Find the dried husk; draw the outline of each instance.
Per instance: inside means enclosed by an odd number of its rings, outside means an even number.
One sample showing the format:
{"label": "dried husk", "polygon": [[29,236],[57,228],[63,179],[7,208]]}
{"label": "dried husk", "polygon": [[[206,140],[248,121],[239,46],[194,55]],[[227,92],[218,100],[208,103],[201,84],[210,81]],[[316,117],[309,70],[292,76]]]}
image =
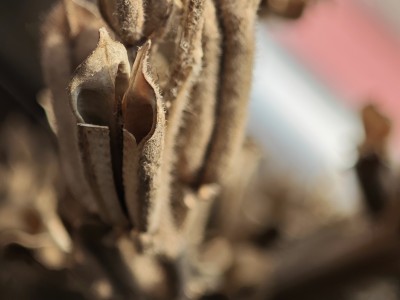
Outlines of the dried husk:
{"label": "dried husk", "polygon": [[124,168],[123,172],[124,176],[125,195],[128,208],[131,217],[137,229],[142,232],[147,231],[151,216],[151,212],[155,210],[156,202],[166,202],[163,199],[157,200],[156,190],[161,186],[160,180],[162,163],[162,154],[164,146],[165,122],[164,108],[161,100],[161,96],[155,83],[148,69],[148,58],[151,44],[148,41],[139,51],[133,68],[129,86],[123,99],[122,105],[124,124]]}
{"label": "dried husk", "polygon": [[[93,126],[79,126],[81,133],[79,143],[81,151],[90,157],[82,157],[86,164],[86,172],[90,179],[96,183],[91,185],[95,190],[97,201],[102,202],[101,207],[107,210],[102,210],[101,215],[108,221],[122,226],[125,222],[123,200],[121,196],[122,192],[122,149],[120,145],[122,140],[122,128],[119,127],[118,100],[122,98],[121,91],[126,89],[130,69],[126,50],[123,45],[112,40],[103,27],[100,31],[100,37],[97,47],[84,63],[78,67],[70,85],[71,106],[78,122]],[[111,219],[104,217],[109,213],[115,214]]]}
{"label": "dried husk", "polygon": [[98,204],[101,209],[100,213],[104,221],[109,224],[120,227],[126,226],[127,221],[120,206],[114,183],[110,147],[110,135],[109,128],[105,126],[100,126],[85,124],[78,124],[80,147],[85,167],[86,173],[97,200]]}

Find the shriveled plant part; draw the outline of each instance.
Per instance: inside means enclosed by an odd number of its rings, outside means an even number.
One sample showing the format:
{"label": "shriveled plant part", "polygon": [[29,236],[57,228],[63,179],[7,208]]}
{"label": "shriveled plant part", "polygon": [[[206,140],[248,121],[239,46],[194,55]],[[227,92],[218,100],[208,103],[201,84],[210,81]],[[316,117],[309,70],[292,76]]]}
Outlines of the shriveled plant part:
{"label": "shriveled plant part", "polygon": [[[66,0],[57,2],[42,25],[42,64],[47,88],[40,97],[57,138],[59,159],[46,182],[46,190],[51,191],[49,203],[41,205],[38,197],[30,204],[41,222],[40,231],[31,234],[29,226],[22,226],[27,202],[15,206],[17,191],[11,181],[16,178],[9,171],[4,189],[11,204],[2,210],[17,216],[18,229],[8,240],[0,238],[1,248],[14,242],[29,251],[29,257],[37,260],[40,266],[70,278],[66,286],[84,299],[243,299],[305,299],[345,294],[347,282],[358,282],[359,277],[350,272],[358,263],[367,269],[367,274],[373,276],[382,256],[394,256],[394,226],[399,219],[388,209],[394,207],[395,190],[382,185],[377,176],[365,177],[365,153],[375,152],[378,160],[383,159],[388,128],[384,118],[370,109],[365,111],[367,138],[360,150],[358,173],[368,203],[373,193],[366,189],[368,179],[381,189],[381,205],[374,218],[359,217],[349,221],[338,218],[328,208],[312,204],[312,209],[302,207],[302,198],[323,199],[325,191],[315,195],[304,193],[287,178],[278,184],[265,175],[273,172],[262,162],[262,153],[255,142],[248,138],[245,131],[252,76],[255,41],[254,32],[260,5],[284,15],[286,5],[304,1],[174,0]],[[49,260],[50,254],[41,254],[43,240],[58,255],[57,264]],[[382,263],[386,275],[390,276],[394,268]],[[369,247],[364,256],[356,256],[362,247]],[[353,275],[348,281],[340,276],[348,271]],[[375,164],[374,172],[381,172],[381,164]],[[38,168],[30,157],[26,163]],[[45,237],[38,242],[38,232]],[[366,234],[375,231],[370,240]],[[319,285],[326,287],[326,295]]]}

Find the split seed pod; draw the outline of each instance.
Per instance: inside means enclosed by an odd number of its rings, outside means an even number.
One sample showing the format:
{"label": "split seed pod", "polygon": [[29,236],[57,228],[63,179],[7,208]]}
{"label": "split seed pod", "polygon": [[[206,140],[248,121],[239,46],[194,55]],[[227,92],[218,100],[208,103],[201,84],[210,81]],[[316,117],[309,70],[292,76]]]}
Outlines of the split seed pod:
{"label": "split seed pod", "polygon": [[[122,137],[122,128],[118,128],[118,100],[123,96],[116,93],[126,90],[130,71],[128,59],[125,47],[121,44],[112,40],[104,28],[100,32],[99,42],[95,50],[84,63],[78,67],[70,85],[70,93],[72,108],[78,121],[80,148],[88,177],[95,192],[97,201],[102,210],[101,214],[105,220],[115,225],[125,225],[122,183],[122,163],[121,159],[122,153],[121,145]],[[116,89],[118,85],[124,86]]]}
{"label": "split seed pod", "polygon": [[100,205],[103,209],[103,218],[115,225],[123,226],[127,216],[132,224],[139,232],[146,232],[150,211],[154,211],[156,192],[160,184],[159,180],[164,139],[165,123],[164,111],[158,89],[148,69],[148,59],[151,42],[147,42],[138,52],[131,73],[125,47],[121,44],[112,40],[105,29],[101,29],[99,42],[97,48],[87,60],[78,68],[70,86],[71,99],[74,112],[79,121],[80,145],[88,174]]}
{"label": "split seed pod", "polygon": [[151,44],[150,41],[143,46],[139,50],[133,67],[129,86],[122,102],[122,108],[124,127],[123,138],[124,142],[123,155],[123,178],[125,189],[125,195],[129,213],[139,231],[146,231],[149,223],[150,213],[155,210],[156,202],[156,191],[161,185],[160,178],[162,153],[164,146],[165,117],[160,94],[148,69],[148,58]]}

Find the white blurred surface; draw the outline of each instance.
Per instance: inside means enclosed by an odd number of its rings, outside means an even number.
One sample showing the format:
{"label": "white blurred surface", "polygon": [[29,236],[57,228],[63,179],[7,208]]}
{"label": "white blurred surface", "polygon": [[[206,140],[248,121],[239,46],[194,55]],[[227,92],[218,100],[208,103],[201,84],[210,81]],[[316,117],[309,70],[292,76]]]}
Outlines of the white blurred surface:
{"label": "white blurred surface", "polygon": [[257,46],[252,97],[250,108],[249,125],[250,133],[262,144],[269,158],[273,160],[277,168],[294,176],[301,184],[323,186],[338,209],[345,212],[353,212],[358,204],[358,190],[352,169],[357,156],[357,146],[362,138],[362,129],[357,116],[341,104],[340,100],[320,82],[309,73],[275,41],[267,29],[267,25],[261,22],[257,29]]}

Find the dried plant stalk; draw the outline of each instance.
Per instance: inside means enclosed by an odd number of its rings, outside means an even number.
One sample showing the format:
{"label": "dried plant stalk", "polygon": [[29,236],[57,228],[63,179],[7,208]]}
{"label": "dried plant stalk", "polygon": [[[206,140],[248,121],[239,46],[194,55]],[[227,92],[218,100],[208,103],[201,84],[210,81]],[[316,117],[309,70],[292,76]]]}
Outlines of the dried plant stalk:
{"label": "dried plant stalk", "polygon": [[201,36],[204,19],[203,13],[205,0],[188,0],[181,26],[183,27],[183,32],[179,42],[178,52],[175,59],[173,72],[171,74],[167,90],[164,95],[165,101],[170,107],[168,110],[168,119],[173,129],[168,129],[168,136],[172,136],[167,140],[174,140],[179,129],[183,110],[186,106],[189,93],[201,69],[201,59],[203,54],[201,50]]}
{"label": "dried plant stalk", "polygon": [[215,109],[216,105],[221,51],[221,38],[214,3],[206,0],[205,5],[204,17],[206,21],[203,28],[202,45],[203,50],[202,69],[196,84],[191,92],[190,99],[187,110],[187,115],[184,120],[184,125],[179,133],[178,146],[177,152],[178,156],[177,160],[179,175],[179,180],[189,184],[195,184],[204,161],[205,155],[211,136],[215,120]]}
{"label": "dried plant stalk", "polygon": [[[182,123],[182,118],[183,110],[187,107],[189,93],[200,70],[202,54],[201,47],[201,36],[204,18],[203,14],[204,6],[204,0],[188,0],[186,10],[182,22],[183,33],[179,41],[179,48],[174,65],[174,69],[170,76],[169,83],[166,85],[167,89],[164,96],[164,101],[169,108],[167,112],[167,123],[168,125],[165,140],[165,146],[162,159],[165,163],[162,170],[162,176],[164,183],[157,191],[158,195],[157,198],[159,202],[163,202],[163,212],[171,210],[170,204],[171,182],[171,172],[174,167],[176,158],[175,153],[175,148],[177,136]],[[154,223],[154,228],[160,228],[159,224],[160,220]],[[172,217],[172,213],[168,213]]]}
{"label": "dried plant stalk", "polygon": [[254,25],[256,18],[256,14],[260,0],[242,1],[222,0],[216,2],[219,13],[223,39],[223,46],[222,67],[220,81],[216,123],[212,140],[210,144],[209,154],[204,167],[204,173],[203,178],[204,182],[221,182],[227,177],[242,146],[245,133],[245,126],[247,111],[247,105],[249,100],[251,84],[254,49]]}
{"label": "dried plant stalk", "polygon": [[184,203],[187,185],[197,188],[201,168],[204,162],[206,152],[211,136],[214,125],[215,111],[220,62],[221,49],[221,42],[215,7],[212,1],[206,1],[204,9],[204,18],[208,21],[204,23],[202,35],[202,47],[203,51],[202,68],[197,80],[189,96],[187,107],[182,116],[182,125],[176,141],[176,169],[177,175],[174,179],[172,185],[172,203],[175,221],[179,228],[186,217],[187,209],[187,205]]}
{"label": "dried plant stalk", "polygon": [[183,110],[187,107],[189,93],[193,86],[195,80],[201,69],[201,60],[202,56],[201,45],[201,34],[204,20],[203,16],[204,4],[204,0],[189,0],[187,4],[188,5],[182,23],[184,30],[181,38],[179,42],[179,50],[174,65],[174,69],[171,74],[169,84],[167,84],[168,90],[165,91],[164,100],[167,104],[168,110],[167,114],[168,122],[168,129],[166,139],[166,150],[165,159],[169,161],[173,160],[173,154],[177,135],[181,126]]}

